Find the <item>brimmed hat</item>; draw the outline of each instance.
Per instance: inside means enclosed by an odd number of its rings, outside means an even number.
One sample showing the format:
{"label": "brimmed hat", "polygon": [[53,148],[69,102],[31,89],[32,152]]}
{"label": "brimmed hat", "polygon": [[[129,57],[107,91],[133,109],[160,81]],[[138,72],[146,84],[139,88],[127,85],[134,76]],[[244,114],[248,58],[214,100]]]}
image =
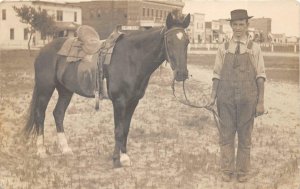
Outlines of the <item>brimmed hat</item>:
{"label": "brimmed hat", "polygon": [[227,19],[227,21],[233,21],[238,20],[249,19],[253,17],[254,16],[248,16],[247,10],[241,9],[237,9],[232,11],[231,12],[231,19]]}

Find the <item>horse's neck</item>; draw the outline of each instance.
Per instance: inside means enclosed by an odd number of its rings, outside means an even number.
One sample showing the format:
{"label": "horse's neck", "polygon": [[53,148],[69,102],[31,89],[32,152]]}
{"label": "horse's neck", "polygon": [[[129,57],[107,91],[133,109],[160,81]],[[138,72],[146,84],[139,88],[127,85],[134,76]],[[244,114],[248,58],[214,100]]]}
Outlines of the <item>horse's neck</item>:
{"label": "horse's neck", "polygon": [[160,30],[156,30],[158,31],[154,31],[148,35],[143,39],[141,39],[138,43],[142,44],[139,49],[140,53],[143,55],[140,60],[143,65],[144,70],[141,71],[143,71],[145,75],[149,75],[149,76],[162,64],[165,59],[164,50],[164,40],[163,35]]}

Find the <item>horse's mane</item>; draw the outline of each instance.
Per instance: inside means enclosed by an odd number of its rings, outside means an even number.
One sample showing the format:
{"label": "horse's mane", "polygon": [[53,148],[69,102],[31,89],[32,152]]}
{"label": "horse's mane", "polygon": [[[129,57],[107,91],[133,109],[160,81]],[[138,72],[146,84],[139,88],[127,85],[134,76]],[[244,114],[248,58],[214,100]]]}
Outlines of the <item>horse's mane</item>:
{"label": "horse's mane", "polygon": [[[163,37],[163,33],[162,31],[164,27],[154,27],[147,30],[141,31],[135,31],[128,33],[125,34],[122,39],[125,40],[130,41],[130,43],[136,44],[140,44],[150,42],[154,40],[155,39],[160,39]],[[162,36],[158,38],[157,37],[158,35]]]}
{"label": "horse's mane", "polygon": [[147,36],[150,34],[150,35],[158,31],[164,30],[162,29],[165,27],[155,27],[145,30],[139,30],[130,32],[125,34],[125,37],[130,37],[128,38],[135,37],[133,38],[138,37],[136,38]]}

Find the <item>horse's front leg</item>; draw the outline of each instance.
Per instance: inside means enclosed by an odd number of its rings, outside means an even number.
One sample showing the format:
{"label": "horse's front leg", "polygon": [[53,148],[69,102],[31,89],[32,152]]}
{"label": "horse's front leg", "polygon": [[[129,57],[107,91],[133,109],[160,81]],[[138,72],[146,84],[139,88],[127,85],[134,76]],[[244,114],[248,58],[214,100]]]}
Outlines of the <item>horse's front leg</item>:
{"label": "horse's front leg", "polygon": [[128,166],[130,165],[130,161],[129,157],[126,153],[127,151],[126,146],[129,129],[132,116],[138,101],[134,101],[136,102],[130,104],[126,101],[122,99],[118,99],[113,101],[114,112],[115,130],[114,129],[115,135],[115,147],[113,155],[113,164],[115,168],[117,168],[123,166]]}

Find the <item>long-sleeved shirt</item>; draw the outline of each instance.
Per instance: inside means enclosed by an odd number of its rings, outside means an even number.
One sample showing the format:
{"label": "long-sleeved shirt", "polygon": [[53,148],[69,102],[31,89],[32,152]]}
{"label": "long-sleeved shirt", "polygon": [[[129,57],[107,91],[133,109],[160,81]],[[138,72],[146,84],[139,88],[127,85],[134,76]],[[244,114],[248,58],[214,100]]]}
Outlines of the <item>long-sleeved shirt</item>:
{"label": "long-sleeved shirt", "polygon": [[[251,50],[247,49],[247,44],[248,46],[249,39],[246,38],[239,40],[240,44],[240,52],[241,54],[247,52],[250,54],[250,59],[255,68],[256,72],[256,78],[262,77],[262,78],[266,79],[265,69],[263,55],[262,57],[262,52],[260,47],[258,43],[253,42],[252,48]],[[233,38],[229,41],[229,45],[227,51],[225,48],[225,43],[224,43],[220,45],[216,55],[215,63],[213,73],[213,79],[220,79],[220,75],[224,61],[226,52],[233,53],[234,55],[236,48],[237,44],[237,40]]]}

